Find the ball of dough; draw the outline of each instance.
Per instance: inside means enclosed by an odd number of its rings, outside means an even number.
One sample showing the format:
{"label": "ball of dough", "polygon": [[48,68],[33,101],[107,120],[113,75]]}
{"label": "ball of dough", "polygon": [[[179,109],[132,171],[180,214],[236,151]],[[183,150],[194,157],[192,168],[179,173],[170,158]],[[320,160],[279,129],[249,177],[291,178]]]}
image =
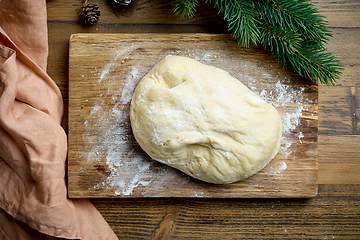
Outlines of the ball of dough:
{"label": "ball of dough", "polygon": [[232,77],[225,71],[218,68],[206,65],[189,58],[177,56],[167,56],[154,66],[140,82],[136,88],[130,105],[130,119],[133,133],[138,143],[150,157],[160,162],[180,170],[193,177],[210,183],[223,184],[235,182],[249,177],[264,168],[277,154],[281,141],[281,119],[276,109],[250,90],[238,80]]}

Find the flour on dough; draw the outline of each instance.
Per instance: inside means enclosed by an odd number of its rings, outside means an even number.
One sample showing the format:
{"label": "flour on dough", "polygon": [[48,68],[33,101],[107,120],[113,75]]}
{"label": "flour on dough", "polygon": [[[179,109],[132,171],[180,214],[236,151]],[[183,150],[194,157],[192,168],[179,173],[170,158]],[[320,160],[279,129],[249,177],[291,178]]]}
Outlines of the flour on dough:
{"label": "flour on dough", "polygon": [[263,169],[277,154],[281,141],[281,119],[276,109],[250,90],[238,80],[232,77],[225,71],[218,68],[202,64],[192,59],[178,56],[167,56],[154,66],[140,82],[136,88],[130,105],[130,117],[132,129],[137,142],[150,157],[160,162],[180,170],[193,177],[210,183],[221,184],[231,183],[247,178]]}

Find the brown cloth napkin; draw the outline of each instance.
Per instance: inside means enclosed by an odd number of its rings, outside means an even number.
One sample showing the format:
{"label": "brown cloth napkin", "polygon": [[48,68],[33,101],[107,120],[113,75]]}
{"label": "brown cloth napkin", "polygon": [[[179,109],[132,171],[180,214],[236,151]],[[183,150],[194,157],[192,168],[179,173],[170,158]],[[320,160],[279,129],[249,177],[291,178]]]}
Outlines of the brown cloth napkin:
{"label": "brown cloth napkin", "polygon": [[63,104],[61,92],[46,72],[47,56],[48,57],[46,0],[0,0],[0,150],[0,239],[54,239],[58,238],[77,239],[117,239],[112,230],[101,215],[91,203],[85,199],[71,200],[67,198],[67,192],[65,180],[65,164],[67,152],[67,136],[60,124],[63,112]]}

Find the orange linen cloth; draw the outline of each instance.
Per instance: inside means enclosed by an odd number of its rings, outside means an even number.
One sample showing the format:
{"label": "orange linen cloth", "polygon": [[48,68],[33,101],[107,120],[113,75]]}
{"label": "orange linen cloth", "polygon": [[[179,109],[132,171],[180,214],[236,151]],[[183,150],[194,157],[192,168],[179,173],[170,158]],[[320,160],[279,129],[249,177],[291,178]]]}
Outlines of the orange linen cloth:
{"label": "orange linen cloth", "polygon": [[65,178],[65,164],[67,153],[67,136],[61,126],[63,107],[61,92],[46,72],[46,68],[48,52],[47,35],[47,17],[45,0],[0,0],[0,150],[0,239],[54,239],[58,238],[75,239],[117,239],[112,230],[90,201],[83,199],[74,200],[68,199]]}

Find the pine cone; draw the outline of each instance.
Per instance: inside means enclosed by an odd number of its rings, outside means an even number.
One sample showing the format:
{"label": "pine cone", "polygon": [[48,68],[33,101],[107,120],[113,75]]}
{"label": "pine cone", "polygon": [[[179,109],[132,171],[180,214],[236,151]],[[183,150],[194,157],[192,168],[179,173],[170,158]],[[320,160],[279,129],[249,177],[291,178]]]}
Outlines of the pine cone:
{"label": "pine cone", "polygon": [[82,7],[81,11],[79,15],[81,19],[82,22],[86,24],[93,24],[98,21],[100,14],[99,8],[96,4],[88,3],[85,1],[82,6]]}

